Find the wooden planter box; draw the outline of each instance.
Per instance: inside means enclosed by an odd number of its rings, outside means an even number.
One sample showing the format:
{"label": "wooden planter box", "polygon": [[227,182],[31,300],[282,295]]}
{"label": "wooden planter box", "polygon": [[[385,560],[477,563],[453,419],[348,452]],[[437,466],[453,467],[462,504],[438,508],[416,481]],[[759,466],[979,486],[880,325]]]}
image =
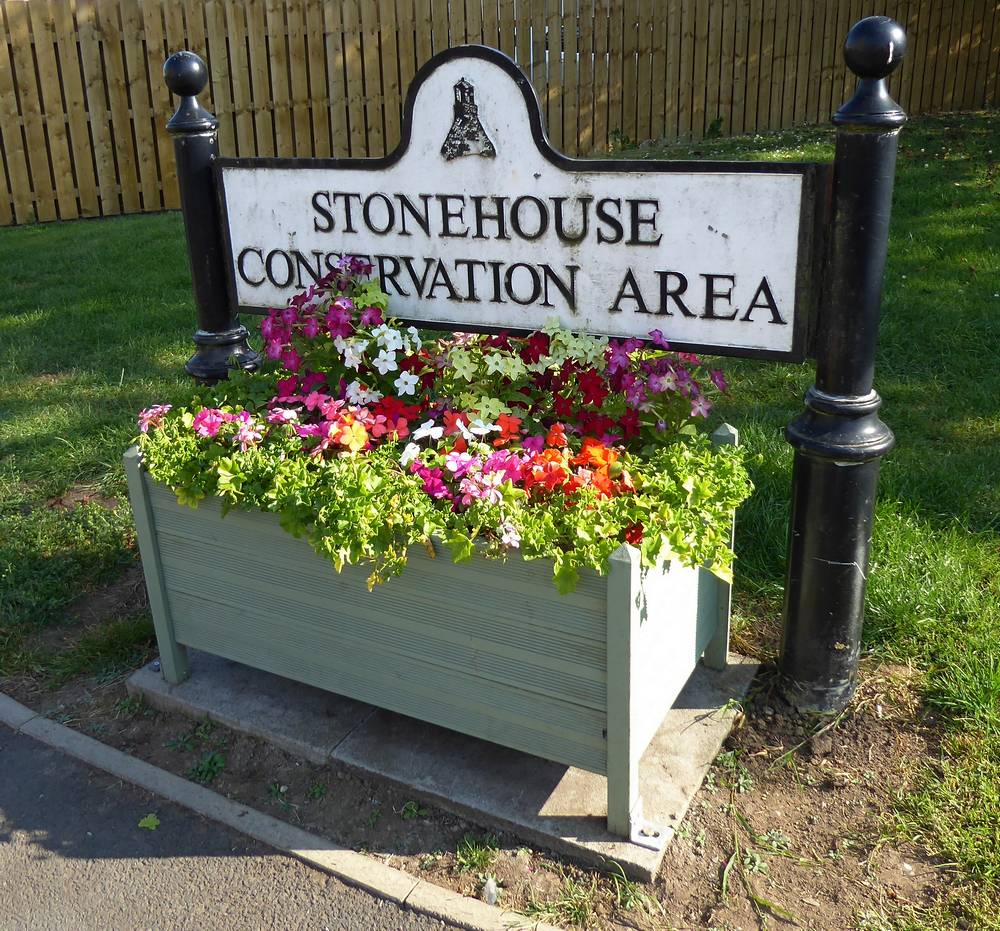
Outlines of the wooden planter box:
{"label": "wooden planter box", "polygon": [[534,755],[608,776],[608,830],[656,848],[663,841],[643,825],[638,779],[638,760],[700,658],[713,669],[725,667],[728,647],[729,587],[708,572],[671,564],[654,571],[641,571],[637,550],[625,545],[614,553],[606,576],[585,571],[575,592],[564,596],[555,591],[551,563],[510,558],[505,563],[478,558],[456,566],[445,551],[438,559],[415,547],[403,574],[369,593],[365,567],[347,567],[340,575],[304,541],[283,532],[274,514],[234,511],[221,519],[218,501],[205,501],[195,510],[178,505],[173,493],[147,476],[133,447],[124,457],[164,679],[175,684],[187,677],[186,647],[193,647],[266,671]]}

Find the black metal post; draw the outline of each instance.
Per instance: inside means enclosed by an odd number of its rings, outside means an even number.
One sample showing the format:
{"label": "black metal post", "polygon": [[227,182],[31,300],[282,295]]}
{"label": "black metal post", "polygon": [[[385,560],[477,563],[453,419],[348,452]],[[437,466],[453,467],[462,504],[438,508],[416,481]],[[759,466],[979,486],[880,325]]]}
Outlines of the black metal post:
{"label": "black metal post", "polygon": [[198,103],[197,97],[207,85],[208,73],[204,60],[190,51],[180,51],[170,56],[163,68],[165,82],[170,91],[181,98],[178,108],[167,124],[167,130],[173,137],[177,171],[197,313],[197,329],[193,338],[196,350],[185,366],[187,372],[200,381],[211,383],[227,377],[230,368],[256,369],[261,358],[249,345],[247,331],[231,308],[227,292],[227,274],[221,237],[220,216],[211,164],[218,155],[217,118]]}
{"label": "black metal post", "polygon": [[786,438],[795,449],[781,667],[788,700],[801,711],[832,712],[844,707],[855,690],[879,460],[894,444],[893,434],[877,415],[882,401],[873,388],[874,364],[898,138],[907,116],[888,94],[885,78],[898,66],[907,48],[903,27],[885,16],[862,19],[850,30],[844,48],[845,61],[860,80],[855,94],[833,117],[837,130],[834,176],[834,212],[826,274],[827,288],[816,335],[817,379],[805,398],[806,411],[786,428]]}

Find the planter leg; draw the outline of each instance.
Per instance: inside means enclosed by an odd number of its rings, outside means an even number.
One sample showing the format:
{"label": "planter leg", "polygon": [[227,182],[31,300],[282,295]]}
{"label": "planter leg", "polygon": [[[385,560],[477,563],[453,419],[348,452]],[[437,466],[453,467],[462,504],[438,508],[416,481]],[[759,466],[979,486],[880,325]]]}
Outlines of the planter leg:
{"label": "planter leg", "polygon": [[172,684],[180,683],[188,677],[187,648],[177,642],[162,577],[162,569],[154,529],[154,519],[149,500],[145,476],[141,467],[138,448],[132,447],[125,453],[124,461],[142,563],[160,656],[161,670],[165,680]]}
{"label": "planter leg", "polygon": [[638,659],[633,650],[640,624],[638,598],[640,591],[639,563],[630,550],[625,545],[610,556],[607,590],[607,766],[608,795],[607,802],[609,833],[629,838],[633,842],[652,849],[660,849],[666,841],[667,831],[646,822],[643,816],[639,784],[639,759],[643,750],[636,736],[637,714],[632,701],[633,670]]}

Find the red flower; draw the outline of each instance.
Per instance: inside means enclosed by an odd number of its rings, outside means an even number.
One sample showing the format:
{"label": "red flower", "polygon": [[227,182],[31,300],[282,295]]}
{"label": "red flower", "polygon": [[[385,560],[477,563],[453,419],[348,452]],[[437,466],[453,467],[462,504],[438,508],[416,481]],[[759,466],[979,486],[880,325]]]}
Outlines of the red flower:
{"label": "red flower", "polygon": [[524,348],[522,348],[520,354],[523,361],[528,364],[532,364],[538,362],[541,357],[548,354],[550,345],[550,339],[548,335],[540,332],[536,332],[527,338]]}
{"label": "red flower", "polygon": [[634,546],[640,545],[643,539],[644,529],[643,524],[641,522],[633,524],[627,528],[624,533],[624,540]]}
{"label": "red flower", "polygon": [[560,394],[553,394],[552,409],[556,416],[564,419],[568,419],[572,418],[573,412],[573,406],[571,400]]}
{"label": "red flower", "polygon": [[578,384],[582,394],[584,402],[595,407],[600,407],[607,396],[608,391],[603,377],[593,369],[589,369],[580,373],[578,377]]}
{"label": "red flower", "polygon": [[629,438],[635,436],[639,433],[640,420],[638,410],[631,409],[619,418],[618,423],[624,434],[625,438]]}

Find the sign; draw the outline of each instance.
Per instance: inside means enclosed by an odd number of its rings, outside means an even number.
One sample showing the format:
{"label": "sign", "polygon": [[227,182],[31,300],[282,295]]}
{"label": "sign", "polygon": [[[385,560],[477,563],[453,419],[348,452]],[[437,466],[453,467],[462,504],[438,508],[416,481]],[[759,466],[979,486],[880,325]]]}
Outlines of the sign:
{"label": "sign", "polygon": [[371,262],[396,316],[421,325],[455,329],[531,331],[553,317],[572,330],[617,337],[643,337],[658,328],[675,347],[731,354],[783,358],[803,358],[811,292],[819,166],[810,164],[573,160],[553,151],[544,135],[538,102],[530,83],[506,55],[485,47],[462,47],[437,55],[417,75],[406,100],[401,144],[384,159],[218,159],[218,170],[234,304],[246,311],[282,306],[290,296],[328,272],[342,255],[361,255]]}

